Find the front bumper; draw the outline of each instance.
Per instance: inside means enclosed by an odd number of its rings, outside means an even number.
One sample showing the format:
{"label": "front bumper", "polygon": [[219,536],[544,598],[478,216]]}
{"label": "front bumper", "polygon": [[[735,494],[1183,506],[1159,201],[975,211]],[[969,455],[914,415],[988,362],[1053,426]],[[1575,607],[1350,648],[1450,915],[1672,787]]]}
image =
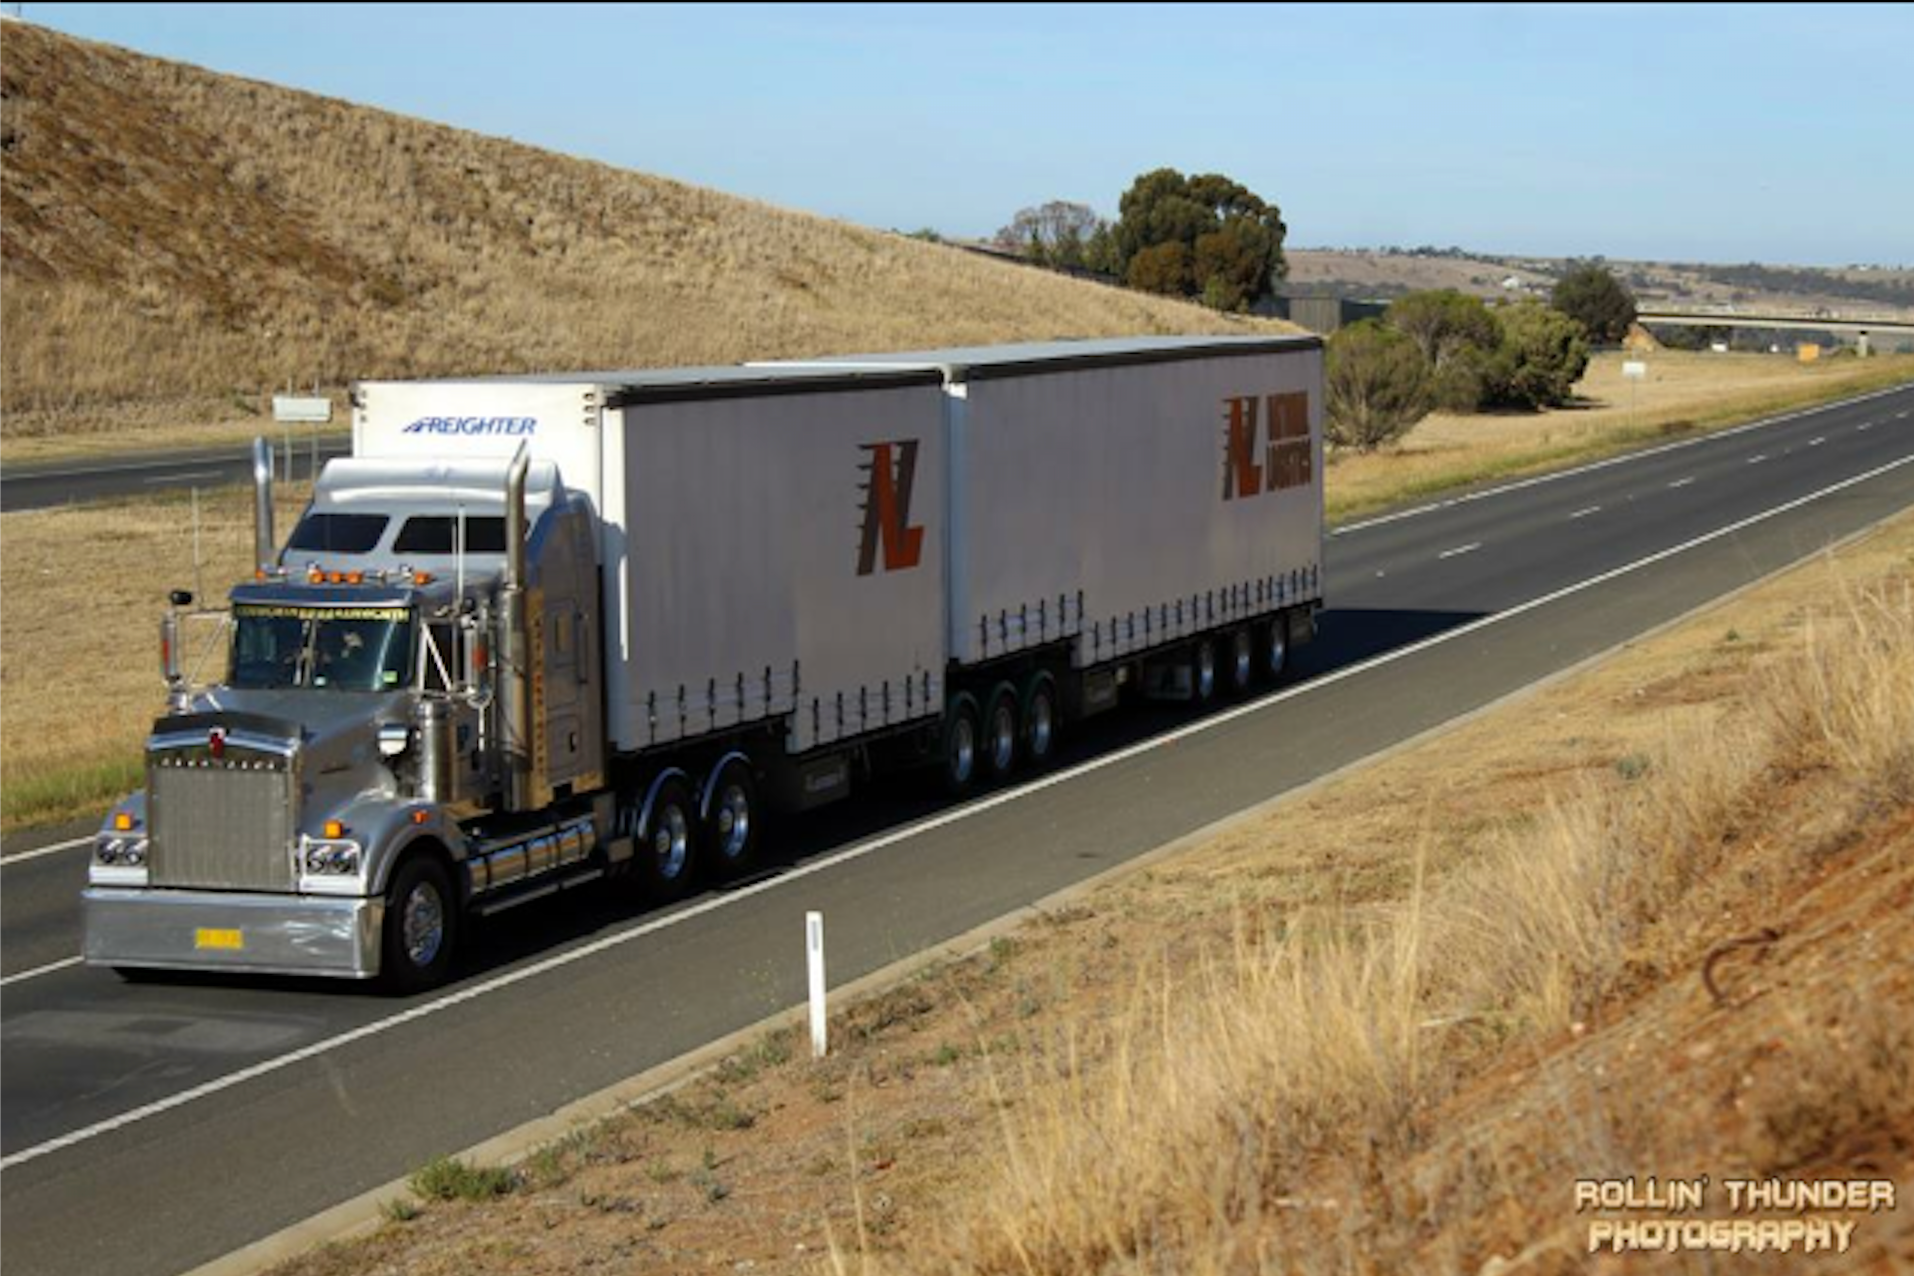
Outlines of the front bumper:
{"label": "front bumper", "polygon": [[339,898],[177,890],[95,887],[84,890],[84,959],[91,965],[322,976],[367,980],[378,975],[384,904],[379,898]]}

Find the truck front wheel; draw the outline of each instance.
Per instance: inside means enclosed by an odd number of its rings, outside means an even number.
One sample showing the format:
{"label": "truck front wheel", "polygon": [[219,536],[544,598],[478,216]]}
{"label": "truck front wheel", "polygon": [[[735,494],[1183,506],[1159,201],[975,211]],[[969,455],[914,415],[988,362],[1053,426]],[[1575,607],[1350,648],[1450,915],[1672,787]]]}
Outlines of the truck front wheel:
{"label": "truck front wheel", "polygon": [[388,886],[382,938],[382,977],[388,989],[399,994],[423,991],[443,983],[451,970],[456,945],[458,925],[457,905],[450,879],[440,861],[428,854],[418,854],[402,863]]}

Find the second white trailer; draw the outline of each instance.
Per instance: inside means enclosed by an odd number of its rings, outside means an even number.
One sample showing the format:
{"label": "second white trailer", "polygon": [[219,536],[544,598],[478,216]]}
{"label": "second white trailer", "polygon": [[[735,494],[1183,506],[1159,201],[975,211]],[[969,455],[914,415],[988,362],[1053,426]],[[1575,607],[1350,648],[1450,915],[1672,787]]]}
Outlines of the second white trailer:
{"label": "second white trailer", "polygon": [[936,368],[944,376],[950,553],[948,655],[968,667],[1069,639],[1072,664],[1084,669],[1234,624],[1320,603],[1322,591],[1322,343],[1317,337],[1136,339],[936,350],[809,361],[800,367],[854,369]]}

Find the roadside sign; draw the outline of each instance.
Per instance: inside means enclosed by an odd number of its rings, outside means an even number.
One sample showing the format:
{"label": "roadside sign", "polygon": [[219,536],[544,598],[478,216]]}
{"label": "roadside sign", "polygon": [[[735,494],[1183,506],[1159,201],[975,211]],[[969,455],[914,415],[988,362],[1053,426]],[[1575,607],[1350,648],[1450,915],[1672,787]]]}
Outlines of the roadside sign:
{"label": "roadside sign", "polygon": [[332,418],[332,404],[330,398],[318,397],[298,397],[274,395],[273,402],[275,421],[290,423],[329,423]]}
{"label": "roadside sign", "polygon": [[1624,377],[1637,380],[1645,379],[1647,374],[1647,362],[1631,360],[1623,362],[1622,373]]}

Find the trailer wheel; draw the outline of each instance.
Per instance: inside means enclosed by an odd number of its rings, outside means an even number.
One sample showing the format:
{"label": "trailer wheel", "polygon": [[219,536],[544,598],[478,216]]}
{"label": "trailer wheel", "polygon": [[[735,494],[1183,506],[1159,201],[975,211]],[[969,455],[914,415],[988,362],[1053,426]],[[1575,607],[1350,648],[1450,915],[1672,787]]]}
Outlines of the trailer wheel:
{"label": "trailer wheel", "polygon": [[674,774],[660,783],[652,799],[650,817],[642,831],[637,853],[642,860],[647,897],[654,902],[670,902],[683,896],[690,887],[697,869],[699,821],[697,807],[686,782]]}
{"label": "trailer wheel", "polygon": [[450,972],[458,936],[458,903],[446,870],[437,858],[429,854],[414,854],[400,865],[388,886],[382,937],[381,975],[387,989],[400,995],[423,991],[441,984]]}
{"label": "trailer wheel", "polygon": [[1015,768],[1018,758],[1019,728],[1018,695],[1010,683],[1000,683],[993,689],[984,721],[984,763],[987,781],[992,784],[1002,783],[1008,780]]}
{"label": "trailer wheel", "polygon": [[1229,689],[1233,696],[1247,695],[1255,679],[1256,672],[1254,635],[1248,627],[1236,629],[1231,636],[1228,675]]}
{"label": "trailer wheel", "polygon": [[704,823],[705,844],[712,874],[721,879],[734,878],[749,870],[755,861],[759,829],[757,787],[747,760],[735,757],[722,765],[709,784]]}
{"label": "trailer wheel", "polygon": [[1264,678],[1271,682],[1278,681],[1286,670],[1288,644],[1287,637],[1288,617],[1279,614],[1271,620],[1266,632],[1262,673]]}
{"label": "trailer wheel", "polygon": [[941,758],[943,788],[953,796],[967,793],[974,784],[979,764],[980,716],[976,700],[967,693],[959,693],[950,700],[946,710]]}
{"label": "trailer wheel", "polygon": [[1057,687],[1054,678],[1047,672],[1040,671],[1031,677],[1024,692],[1021,718],[1023,730],[1022,741],[1025,764],[1030,770],[1040,770],[1048,766],[1055,756],[1058,719]]}
{"label": "trailer wheel", "polygon": [[1214,701],[1217,684],[1217,664],[1214,640],[1206,637],[1198,642],[1192,654],[1192,696],[1197,705],[1208,705]]}

